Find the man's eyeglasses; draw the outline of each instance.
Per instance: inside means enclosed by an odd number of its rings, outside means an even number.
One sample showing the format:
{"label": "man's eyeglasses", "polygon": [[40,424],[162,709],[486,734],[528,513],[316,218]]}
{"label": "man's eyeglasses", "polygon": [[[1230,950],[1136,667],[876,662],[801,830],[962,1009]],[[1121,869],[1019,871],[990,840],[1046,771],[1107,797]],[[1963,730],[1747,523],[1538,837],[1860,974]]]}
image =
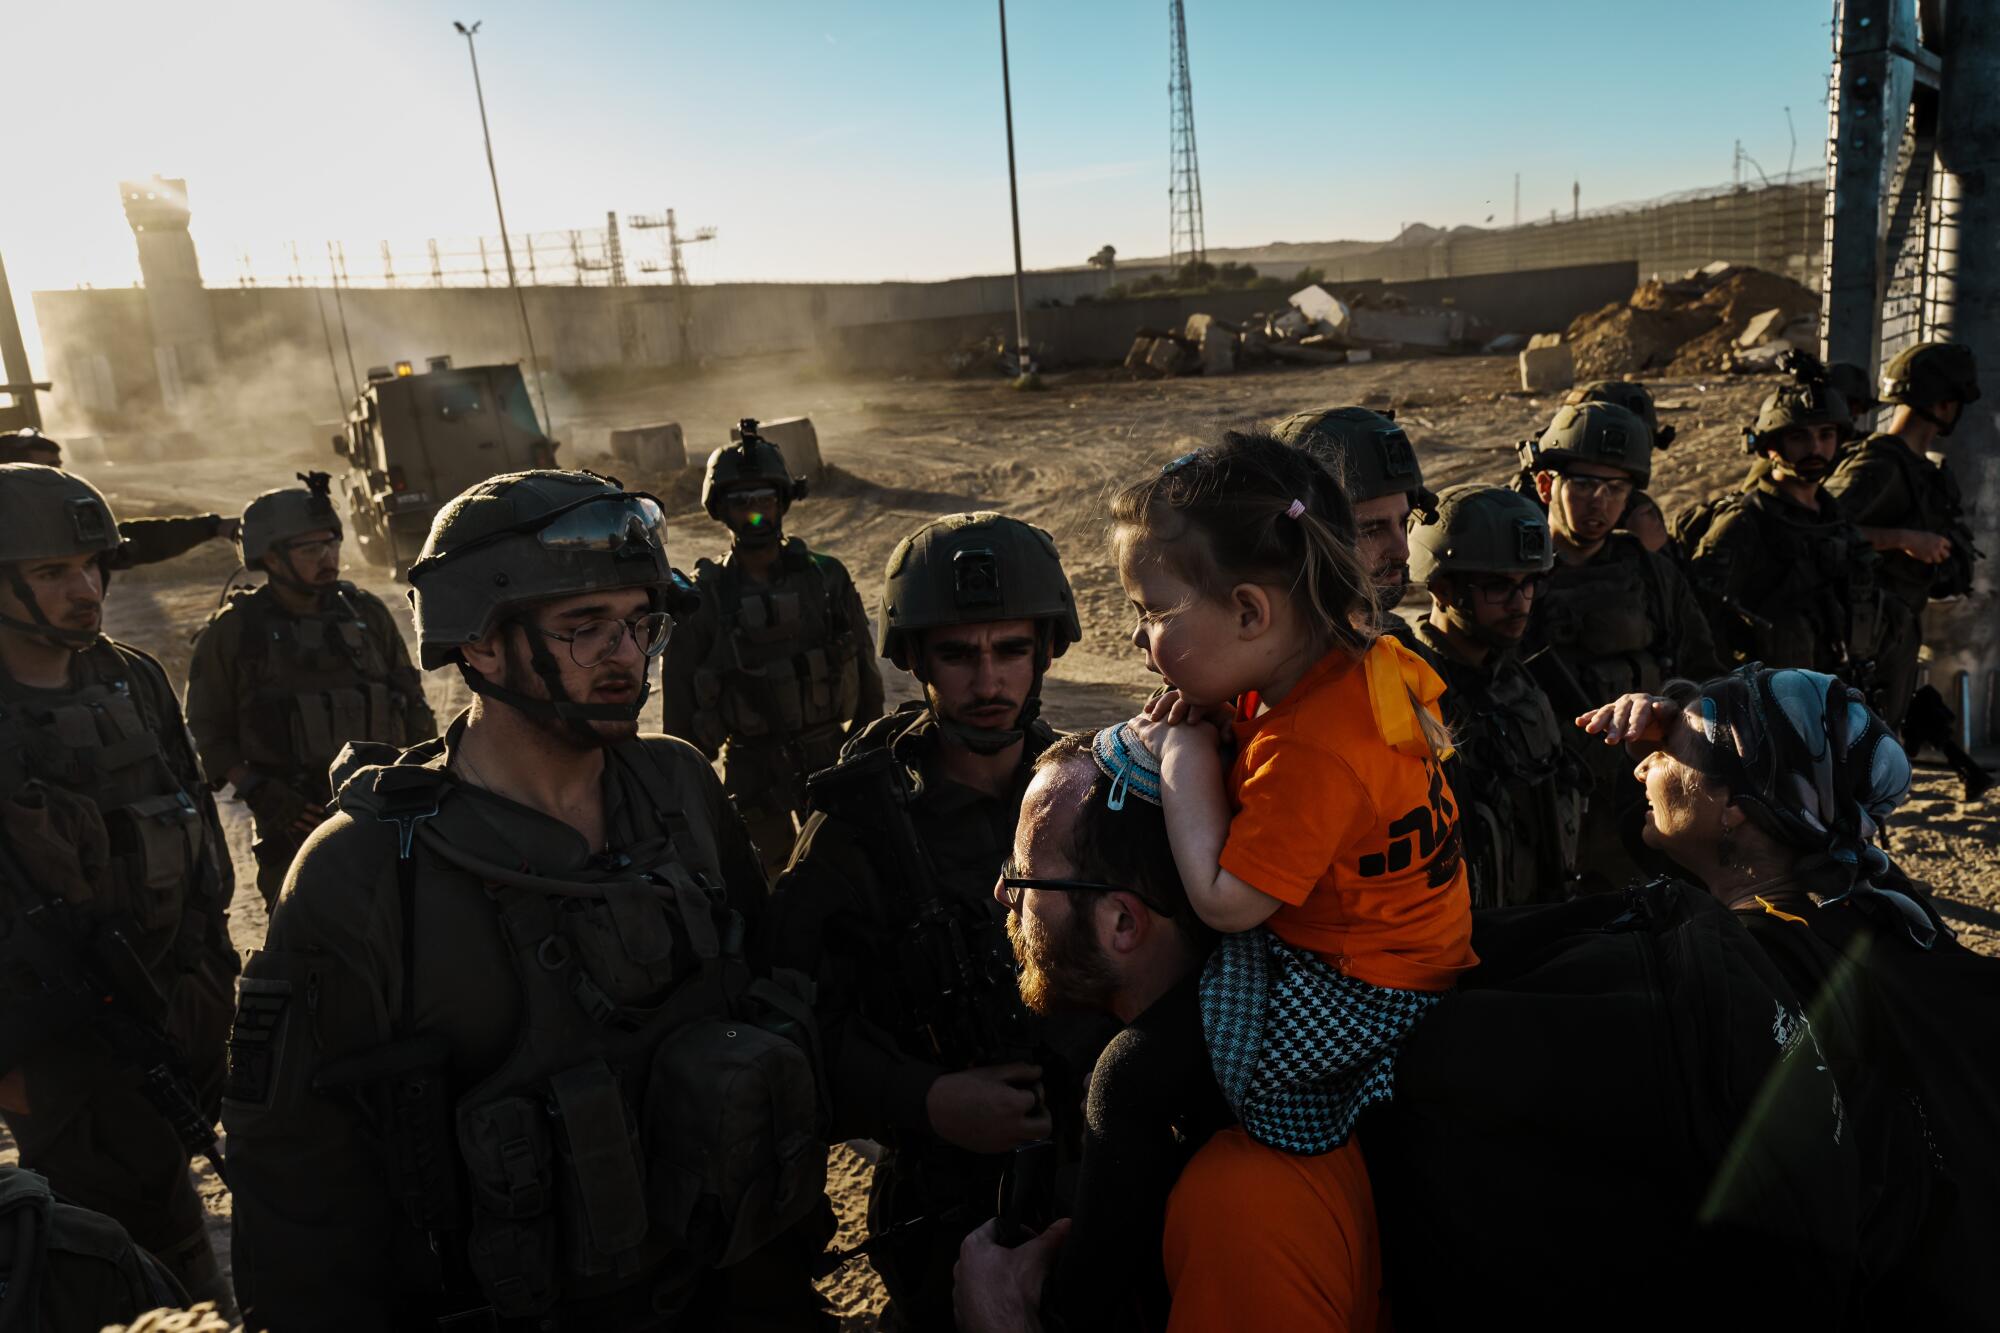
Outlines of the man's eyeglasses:
{"label": "man's eyeglasses", "polygon": [[287,555],[303,557],[308,560],[318,560],[331,551],[337,551],[341,544],[341,538],[330,538],[288,542],[283,545]]}
{"label": "man's eyeglasses", "polygon": [[1487,606],[1498,607],[1507,605],[1518,594],[1531,603],[1544,591],[1551,577],[1546,571],[1515,578],[1503,575],[1468,577],[1465,584]]}
{"label": "man's eyeglasses", "polygon": [[1565,488],[1572,489],[1589,498],[1609,498],[1620,503],[1629,497],[1634,488],[1634,482],[1626,478],[1610,478],[1564,474],[1562,480]]}
{"label": "man's eyeglasses", "polygon": [[663,612],[654,612],[629,620],[600,619],[586,622],[569,634],[533,627],[545,637],[567,643],[573,662],[581,668],[590,668],[600,664],[616,653],[628,631],[644,657],[650,659],[658,656],[666,647],[671,637],[673,622],[671,616]]}
{"label": "man's eyeglasses", "polygon": [[1076,879],[1009,876],[1003,875],[1001,881],[1004,899],[1010,910],[1018,909],[1026,891],[1030,889],[1047,892],[1070,893],[1130,893],[1162,915],[1168,915],[1143,895],[1127,887],[1103,882]]}

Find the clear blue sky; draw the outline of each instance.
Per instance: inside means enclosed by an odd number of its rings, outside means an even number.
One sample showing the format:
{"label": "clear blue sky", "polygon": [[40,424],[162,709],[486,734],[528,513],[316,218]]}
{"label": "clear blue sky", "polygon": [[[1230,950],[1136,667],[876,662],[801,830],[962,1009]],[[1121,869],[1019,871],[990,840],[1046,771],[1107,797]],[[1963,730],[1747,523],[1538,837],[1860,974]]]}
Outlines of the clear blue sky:
{"label": "clear blue sky", "polygon": [[[657,0],[653,3],[392,0],[190,1],[15,6],[1,63],[14,105],[38,111],[16,127],[9,185],[33,190],[33,208],[0,210],[0,242],[23,307],[26,289],[133,281],[137,261],[114,194],[119,177],[157,172],[190,180],[196,238],[210,281],[229,281],[236,249],[344,237],[350,246],[494,232],[464,47],[449,21],[484,19],[479,49],[513,229],[601,226],[604,214],[676,207],[685,223],[717,225],[721,239],[690,253],[695,280],[932,278],[1004,270],[1010,263],[995,10],[986,0]],[[1567,207],[1574,178],[1587,208],[1727,180],[1736,138],[1775,175],[1789,155],[1784,108],[1792,107],[1801,168],[1822,159],[1831,0],[1527,1],[1186,0],[1209,244],[1390,236],[1402,222],[1507,222],[1518,170],[1525,216]],[[1077,264],[1105,242],[1129,256],[1163,253],[1167,238],[1167,7],[1163,0],[1016,0],[1009,6],[1026,259],[1031,266]]]}

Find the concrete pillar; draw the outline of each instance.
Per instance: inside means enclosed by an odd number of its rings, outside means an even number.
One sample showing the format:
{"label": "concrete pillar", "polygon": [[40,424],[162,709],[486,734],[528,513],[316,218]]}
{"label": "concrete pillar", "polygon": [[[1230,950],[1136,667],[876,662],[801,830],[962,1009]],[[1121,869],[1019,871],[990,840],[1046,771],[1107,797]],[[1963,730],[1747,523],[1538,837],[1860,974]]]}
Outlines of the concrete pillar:
{"label": "concrete pillar", "polygon": [[1951,0],[1946,11],[1936,151],[1939,165],[1938,275],[1931,288],[1936,304],[1936,337],[1970,345],[1979,359],[1981,394],[1947,440],[1949,461],[1965,495],[1976,542],[1989,558],[1976,562],[1974,594],[1954,603],[1932,605],[1925,620],[1934,658],[1930,679],[1956,708],[1959,673],[1967,673],[1971,687],[1969,727],[1975,744],[2000,745],[2000,717],[1996,717],[1996,694],[2000,694],[2000,92],[2000,0]]}
{"label": "concrete pillar", "polygon": [[1822,301],[1822,354],[1829,360],[1849,361],[1867,368],[1872,376],[1879,370],[1880,311],[1885,287],[1883,229],[1889,181],[1903,137],[1915,82],[1911,59],[1895,50],[1891,33],[1911,24],[1908,0],[1840,0],[1836,16],[1836,51],[1829,96],[1829,179]]}
{"label": "concrete pillar", "polygon": [[190,216],[185,180],[154,178],[143,182],[122,182],[119,188],[125,212],[136,239],[154,344],[154,358],[164,404],[170,412],[180,412],[188,389],[215,378],[218,358],[214,321],[188,228]]}

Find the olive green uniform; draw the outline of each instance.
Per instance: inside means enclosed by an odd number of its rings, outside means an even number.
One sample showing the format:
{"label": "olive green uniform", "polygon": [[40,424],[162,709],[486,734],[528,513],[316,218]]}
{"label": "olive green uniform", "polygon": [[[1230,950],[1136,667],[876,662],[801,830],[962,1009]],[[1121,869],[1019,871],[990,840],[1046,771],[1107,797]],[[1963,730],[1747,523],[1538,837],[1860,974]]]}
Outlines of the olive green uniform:
{"label": "olive green uniform", "polygon": [[113,560],[113,568],[126,569],[165,561],[179,556],[206,542],[220,538],[223,520],[218,514],[127,519],[117,525],[123,543]]}
{"label": "olive green uniform", "polygon": [[1897,614],[1879,653],[1875,706],[1892,727],[1900,727],[1916,685],[1924,608],[1931,597],[1962,595],[1970,589],[1973,554],[1969,532],[1963,526],[1963,505],[1957,481],[1948,466],[1937,464],[1909,448],[1899,437],[1882,433],[1845,450],[1826,487],[1839,499],[1846,517],[1859,527],[1912,529],[1949,536],[1953,552],[1942,565],[1929,565],[1900,551],[1881,552],[1880,585]]}
{"label": "olive green uniform", "polygon": [[[74,656],[69,686],[59,690],[31,689],[0,671],[0,755],[24,768],[30,786],[19,788],[20,768],[8,783],[10,841],[62,792],[94,806],[108,835],[109,860],[85,885],[43,884],[87,909],[93,920],[126,922],[135,953],[167,1001],[167,1033],[187,1062],[197,1096],[212,1118],[219,1092],[235,962],[225,919],[234,880],[212,797],[202,779],[177,700],[158,662],[138,650],[101,637]],[[199,1265],[209,1259],[201,1203],[188,1175],[189,1153],[100,1035],[87,1028],[39,1049],[17,1067],[29,1112],[5,1114],[26,1166],[42,1173],[65,1198],[118,1220],[140,1244],[165,1258],[192,1287],[202,1283]],[[23,910],[18,900],[9,900],[6,913]],[[34,793],[34,784],[45,784],[56,793]]]}
{"label": "olive green uniform", "polygon": [[[749,840],[710,767],[690,745],[650,736],[609,746],[601,791],[608,846],[595,850],[569,825],[454,778],[448,770],[464,717],[442,737],[344,777],[338,811],[308,839],[244,978],[224,1104],[235,1200],[235,1281],[250,1326],[283,1330],[425,1327],[442,1314],[493,1310],[506,1328],[618,1329],[814,1327],[816,1300],[804,1276],[826,1233],[793,1225],[785,1281],[772,1278],[767,1257],[716,1274],[717,1217],[727,1238],[731,1213],[706,1214],[704,1171],[767,1169],[766,1210],[823,1212],[824,1146],[811,1134],[811,1075],[765,1090],[772,1060],[806,1069],[797,1048],[751,1022],[671,1021],[738,990],[738,949],[763,900],[764,883]],[[805,1117],[776,1148],[753,1135],[757,1114],[707,1104],[747,1088]],[[419,1072],[384,1082],[370,1076],[399,1066]],[[560,891],[523,892],[515,874]],[[419,1087],[442,1109],[426,1121]]]}
{"label": "olive green uniform", "polygon": [[860,596],[842,563],[791,537],[782,546],[768,582],[754,581],[743,571],[738,553],[698,564],[694,583],[701,596],[700,610],[679,622],[667,651],[663,679],[663,730],[722,758],[725,788],[749,827],[768,873],[774,873],[788,860],[806,806],[804,786],[807,775],[834,763],[849,732],[881,715],[884,693]]}
{"label": "olive green uniform", "polygon": [[[394,615],[379,598],[344,581],[321,593],[318,612],[300,617],[285,608],[270,585],[235,594],[200,633],[190,666],[187,701],[188,719],[210,784],[219,789],[238,764],[248,765],[258,781],[281,784],[314,805],[331,800],[326,771],[347,741],[362,741],[404,746],[435,735],[437,726]],[[265,827],[260,819],[255,847],[260,894],[271,904],[303,839],[288,826]]]}
{"label": "olive green uniform", "polygon": [[[1669,678],[1707,679],[1720,671],[1707,618],[1686,582],[1668,559],[1649,551],[1632,535],[1614,531],[1590,559],[1579,564],[1558,558],[1547,586],[1534,603],[1524,654],[1550,649],[1576,681],[1586,706],[1597,706],[1630,692],[1656,692]],[[1591,800],[1579,853],[1579,870],[1616,884],[1635,870],[1620,827],[1634,823],[1644,794],[1622,749],[1591,740],[1576,742],[1591,771]]]}
{"label": "olive green uniform", "polygon": [[32,1331],[98,1330],[128,1323],[157,1308],[183,1309],[190,1299],[158,1259],[138,1247],[117,1221],[54,1196],[47,1180],[26,1168],[0,1167],[0,1250],[10,1328]]}
{"label": "olive green uniform", "polygon": [[1880,603],[1875,584],[1875,558],[1833,496],[1823,488],[1817,491],[1818,510],[1808,509],[1788,497],[1764,471],[1716,513],[1691,556],[1691,578],[1710,618],[1716,642],[1733,662],[1760,662],[1769,667],[1805,668],[1832,674],[1847,674],[1851,660],[1868,660],[1880,636]]}
{"label": "olive green uniform", "polygon": [[[1006,1156],[980,1156],[946,1144],[931,1132],[925,1103],[932,1083],[950,1070],[911,1021],[927,997],[913,996],[904,949],[923,889],[909,882],[881,837],[817,811],[804,826],[792,864],[777,884],[769,914],[768,949],[772,964],[799,969],[814,978],[834,1117],[833,1138],[871,1138],[891,1148],[874,1175],[869,1218],[871,1236],[918,1217],[939,1219],[870,1252],[903,1322],[914,1329],[951,1328],[952,1266],[962,1237],[991,1215]],[[1006,794],[995,798],[950,781],[939,767],[940,727],[926,706],[913,702],[867,726],[849,745],[848,756],[883,746],[920,777],[921,789],[908,811],[940,895],[974,957],[999,956],[1012,971],[1003,910],[992,896],[1001,866],[1011,853],[1018,813],[1034,759],[1056,736],[1044,723],[1030,726],[1019,768]],[[1065,1061],[1042,1060],[1048,1103],[1059,1115],[1081,1096],[1066,1080],[1089,1069],[1094,1050]],[[1037,1025],[1012,993],[1010,1011],[1023,1033],[1034,1034]],[[978,1064],[1030,1057],[1033,1044],[1023,1050],[983,1053]]]}
{"label": "olive green uniform", "polygon": [[1425,620],[1414,628],[1418,651],[1435,667],[1447,687],[1441,704],[1456,750],[1446,764],[1448,780],[1461,805],[1469,884],[1475,908],[1564,901],[1573,887],[1583,806],[1589,783],[1581,763],[1572,752],[1549,699],[1513,652],[1490,652],[1484,664],[1467,663],[1433,624]]}

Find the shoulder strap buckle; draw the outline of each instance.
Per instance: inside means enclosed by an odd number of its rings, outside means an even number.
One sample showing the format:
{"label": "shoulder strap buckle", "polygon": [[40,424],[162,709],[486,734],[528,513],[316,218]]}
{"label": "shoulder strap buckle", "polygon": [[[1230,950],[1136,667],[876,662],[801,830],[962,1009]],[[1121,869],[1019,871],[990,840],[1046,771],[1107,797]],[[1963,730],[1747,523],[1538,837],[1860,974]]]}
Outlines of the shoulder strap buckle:
{"label": "shoulder strap buckle", "polygon": [[407,861],[411,859],[416,825],[438,814],[442,795],[449,782],[436,770],[413,766],[387,769],[378,778],[376,787],[377,819],[395,824],[398,830],[399,859]]}

